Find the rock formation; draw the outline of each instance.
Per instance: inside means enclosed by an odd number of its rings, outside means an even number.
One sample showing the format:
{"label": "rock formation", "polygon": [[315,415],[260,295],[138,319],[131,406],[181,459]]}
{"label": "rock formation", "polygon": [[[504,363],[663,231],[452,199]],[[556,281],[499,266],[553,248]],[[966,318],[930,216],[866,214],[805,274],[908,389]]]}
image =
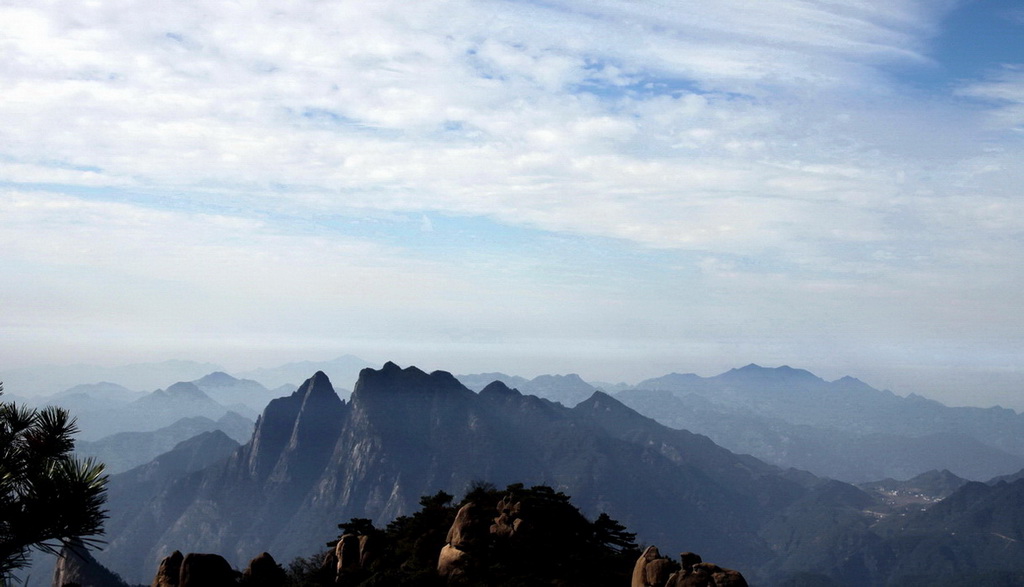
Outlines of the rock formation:
{"label": "rock formation", "polygon": [[76,585],[80,587],[120,587],[126,585],[118,576],[104,567],[94,559],[84,546],[79,546],[74,548],[64,547],[59,554],[52,581],[53,587],[64,587],[68,585]]}
{"label": "rock formation", "polygon": [[473,559],[474,555],[486,546],[490,534],[489,530],[490,516],[486,510],[472,502],[463,505],[459,510],[447,536],[447,542],[439,554],[438,571],[441,576],[450,580],[465,576]]}
{"label": "rock formation", "polygon": [[178,587],[220,587],[237,583],[239,575],[223,557],[217,554],[199,553],[190,553],[182,560],[179,578]]}
{"label": "rock formation", "polygon": [[631,533],[622,534],[615,541],[607,529],[616,525],[612,519],[611,526],[590,522],[569,500],[568,496],[545,486],[536,486],[528,489],[517,483],[508,487],[504,492],[475,490],[457,511],[437,560],[437,573],[451,584],[491,584],[626,585],[629,581],[628,567],[634,555],[621,553],[635,551]]}
{"label": "rock formation", "polygon": [[283,587],[286,583],[287,579],[287,575],[283,568],[279,565],[269,553],[264,552],[251,560],[249,564],[242,574],[241,584],[250,587]]}
{"label": "rock formation", "polygon": [[193,553],[183,556],[180,551],[175,551],[160,561],[157,573],[152,583],[152,587],[221,587],[237,584],[240,576],[223,557],[217,554],[199,553]]}
{"label": "rock formation", "polygon": [[365,535],[345,534],[339,538],[334,550],[326,557],[325,566],[332,567],[336,585],[342,585],[358,582],[361,578],[373,559],[375,546],[373,536]]}
{"label": "rock formation", "polygon": [[177,587],[179,579],[181,564],[184,557],[181,552],[176,550],[172,554],[165,557],[160,561],[156,575],[152,583],[152,587]]}
{"label": "rock formation", "polygon": [[669,558],[661,556],[656,546],[649,546],[637,560],[633,570],[631,587],[664,587],[670,576],[680,567]]}
{"label": "rock formation", "polygon": [[633,572],[631,587],[747,587],[747,583],[742,574],[735,570],[725,569],[713,564],[702,562],[701,556],[687,551],[681,554],[679,563],[661,555],[655,546],[649,546],[636,561]]}

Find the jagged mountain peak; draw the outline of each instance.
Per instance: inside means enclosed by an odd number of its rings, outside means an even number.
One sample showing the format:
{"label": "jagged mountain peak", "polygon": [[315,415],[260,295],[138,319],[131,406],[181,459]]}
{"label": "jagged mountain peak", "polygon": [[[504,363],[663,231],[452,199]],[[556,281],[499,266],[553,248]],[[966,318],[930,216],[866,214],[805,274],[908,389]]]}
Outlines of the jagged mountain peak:
{"label": "jagged mountain peak", "polygon": [[314,396],[332,396],[340,401],[328,376],[322,371],[318,371],[303,383],[293,394],[306,398]]}
{"label": "jagged mountain peak", "polygon": [[360,373],[359,378],[354,387],[352,397],[354,403],[360,397],[372,394],[417,393],[446,393],[469,394],[473,393],[453,376],[449,371],[434,371],[429,374],[414,366],[403,368],[388,360],[380,370],[365,368]]}
{"label": "jagged mountain peak", "polygon": [[246,448],[249,474],[261,479],[276,472],[277,478],[286,479],[295,471],[296,466],[305,468],[307,474],[313,465],[296,463],[296,459],[320,461],[333,443],[340,429],[345,403],[336,393],[327,375],[318,371],[289,396],[275,399],[268,404],[257,421],[251,441]]}

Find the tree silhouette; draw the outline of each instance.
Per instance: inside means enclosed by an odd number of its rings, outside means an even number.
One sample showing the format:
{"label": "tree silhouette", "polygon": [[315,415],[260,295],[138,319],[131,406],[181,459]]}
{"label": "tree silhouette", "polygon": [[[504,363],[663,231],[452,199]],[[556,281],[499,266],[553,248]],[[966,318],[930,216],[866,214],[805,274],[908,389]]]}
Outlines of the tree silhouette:
{"label": "tree silhouette", "polygon": [[0,580],[9,576],[12,571],[26,565],[29,552],[32,548],[55,554],[64,546],[72,548],[96,545],[106,516],[103,506],[105,500],[107,476],[103,474],[104,466],[91,459],[81,460],[73,457],[74,436],[78,431],[75,419],[62,407],[46,407],[39,410],[0,401]]}
{"label": "tree silhouette", "polygon": [[[342,583],[335,583],[333,575],[317,571],[316,559],[296,559],[291,566],[292,585],[380,587],[448,587],[456,583],[463,587],[532,587],[538,585],[559,585],[567,587],[610,587],[628,584],[639,551],[632,534],[620,523],[603,513],[592,523],[572,504],[568,495],[543,485],[528,488],[519,482],[500,491],[490,484],[475,482],[461,502],[455,503],[452,495],[442,492],[421,498],[419,511],[393,520],[383,531],[375,528],[370,520],[357,517],[338,526],[342,533],[378,537],[371,562],[357,574],[349,574]],[[460,507],[472,502],[480,513],[484,537],[471,553],[475,560],[465,576],[451,584],[438,574],[438,559]],[[493,536],[488,528],[500,513],[498,503],[515,504],[522,518],[515,536]]]}

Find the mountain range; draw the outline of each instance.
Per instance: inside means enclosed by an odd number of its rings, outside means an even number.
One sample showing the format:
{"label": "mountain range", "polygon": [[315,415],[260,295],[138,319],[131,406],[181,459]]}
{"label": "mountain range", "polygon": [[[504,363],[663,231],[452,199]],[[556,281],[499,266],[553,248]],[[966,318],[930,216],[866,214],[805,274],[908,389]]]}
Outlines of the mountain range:
{"label": "mountain range", "polygon": [[[955,408],[915,395],[905,397],[874,388],[850,376],[828,382],[807,371],[788,367],[768,368],[753,364],[710,377],[673,373],[631,385],[590,383],[575,374],[538,376],[532,379],[499,373],[457,375],[459,381],[475,392],[494,381],[502,381],[511,388],[573,407],[601,388],[632,408],[668,426],[703,434],[736,453],[750,454],[777,466],[805,469],[819,475],[856,483],[886,478],[907,479],[926,471],[947,469],[966,479],[983,480],[1024,469],[1024,416],[1003,408]],[[141,400],[165,405],[156,412],[128,405],[146,395],[122,386],[123,381],[80,385],[30,403],[58,403],[78,415],[83,440],[94,441],[120,431],[152,431],[186,417],[204,417],[216,420],[231,410],[253,420],[270,400],[295,390],[295,384],[317,370],[331,373],[336,381],[354,381],[368,362],[347,354],[329,361],[290,363],[273,368],[248,371],[236,377],[218,369],[147,394],[156,397],[170,391],[186,391],[173,401]],[[84,372],[141,379],[147,366],[159,373],[192,372],[212,364],[180,361]],[[210,398],[211,403],[190,395],[181,383],[191,383]],[[342,399],[348,398],[347,387],[335,389]]]}
{"label": "mountain range", "polygon": [[[443,490],[458,495],[480,482],[546,484],[568,493],[588,516],[606,512],[664,551],[697,551],[767,585],[808,579],[813,584],[883,585],[895,578],[928,575],[934,549],[907,546],[910,535],[935,538],[944,520],[956,518],[964,536],[968,536],[971,512],[990,512],[1007,505],[1018,482],[989,485],[952,481],[919,484],[928,492],[947,491],[945,502],[964,504],[945,513],[930,501],[921,513],[885,499],[901,490],[893,487],[861,488],[792,469],[783,469],[724,449],[705,436],[669,428],[639,414],[605,393],[597,392],[572,408],[512,389],[498,380],[475,393],[446,371],[427,372],[386,363],[381,370],[363,369],[349,400],[341,400],[325,374],[318,372],[291,395],[271,401],[260,416],[250,441],[238,448],[220,444],[220,461],[141,484],[136,469],[111,480],[109,546],[96,558],[132,581],[148,581],[159,558],[176,549],[222,553],[237,565],[266,549],[280,561],[311,554],[336,534],[336,524],[357,516],[383,523],[415,510],[421,496]],[[957,573],[994,573],[1000,577],[1020,571],[1018,563],[997,557],[991,539],[972,541],[949,542],[967,553],[979,547],[979,565],[958,562]],[[980,536],[1006,535],[1011,553],[1022,531],[1016,517],[1003,525],[977,523]],[[192,462],[186,444],[186,456],[167,457],[176,462]]]}
{"label": "mountain range", "polygon": [[[235,378],[223,372],[215,371],[193,381],[182,381],[148,393],[133,391],[114,383],[81,384],[55,394],[31,399],[28,403],[38,405],[57,405],[68,409],[76,418],[80,429],[79,438],[86,442],[96,442],[116,434],[131,432],[151,432],[171,426],[183,419],[196,418],[218,421],[230,414],[252,422],[270,400],[294,389],[293,387],[270,390],[255,381]],[[164,451],[174,445],[166,440],[158,444]],[[177,441],[184,439],[179,435],[165,435]],[[224,430],[234,434],[229,423]]]}
{"label": "mountain range", "polygon": [[116,474],[150,462],[159,456],[172,450],[181,442],[206,432],[218,430],[239,443],[248,441],[252,433],[253,421],[234,412],[228,412],[216,421],[202,416],[185,417],[166,427],[147,432],[121,432],[93,441],[76,441],[75,453],[82,457],[94,457],[105,465],[107,474]]}
{"label": "mountain range", "polygon": [[153,390],[177,381],[190,381],[212,372],[224,370],[218,364],[179,360],[170,360],[161,362],[138,363],[114,367],[81,364],[71,365],[49,365],[11,369],[4,367],[0,373],[0,379],[11,389],[19,389],[19,395],[30,397],[52,395],[82,383],[113,382],[132,390]]}
{"label": "mountain range", "polygon": [[[889,391],[877,390],[851,376],[828,382],[807,371],[788,367],[767,368],[752,364],[711,377],[674,373],[635,384],[604,384],[619,401],[666,425],[703,434],[734,452],[750,454],[772,464],[808,470],[816,474],[850,482],[862,482],[886,478],[906,479],[933,469],[946,469],[971,480],[983,480],[1024,468],[1024,417],[1009,409],[949,407],[916,395],[901,397]],[[546,375],[530,379],[498,373],[458,375],[469,388],[480,390],[488,380],[500,380],[523,391],[573,407],[600,387],[573,375]]]}
{"label": "mountain range", "polygon": [[[223,462],[161,486],[145,508],[123,508],[117,495],[144,495],[121,475],[112,480],[108,548],[97,558],[129,579],[145,580],[131,573],[154,568],[159,558],[176,548],[218,552],[241,562],[257,550],[268,550],[281,560],[308,554],[333,535],[337,523],[352,517],[366,517],[384,522],[415,509],[421,496],[443,490],[461,494],[475,482],[545,484],[566,489],[587,512],[607,511],[649,539],[676,548],[698,549],[719,560],[753,564],[771,557],[770,551],[755,538],[767,516],[805,492],[808,477],[791,475],[753,458],[734,455],[701,436],[659,426],[601,392],[572,409],[534,396],[526,396],[497,381],[476,394],[446,372],[428,373],[387,363],[381,370],[363,369],[349,402],[339,399],[325,374],[317,373],[292,395],[271,401],[258,420],[252,439]],[[145,522],[118,512],[145,511]]]}
{"label": "mountain range", "polygon": [[982,480],[1024,468],[1024,417],[1010,409],[951,407],[914,395],[903,397],[871,387],[851,376],[828,382],[804,370],[786,367],[770,368],[751,365],[706,378],[691,374],[675,374],[644,381],[615,395],[622,402],[670,427],[683,428],[704,434],[733,451],[751,454],[774,464],[809,470],[817,474],[852,482],[861,482],[889,477],[905,479],[932,469],[947,469],[969,479]]}

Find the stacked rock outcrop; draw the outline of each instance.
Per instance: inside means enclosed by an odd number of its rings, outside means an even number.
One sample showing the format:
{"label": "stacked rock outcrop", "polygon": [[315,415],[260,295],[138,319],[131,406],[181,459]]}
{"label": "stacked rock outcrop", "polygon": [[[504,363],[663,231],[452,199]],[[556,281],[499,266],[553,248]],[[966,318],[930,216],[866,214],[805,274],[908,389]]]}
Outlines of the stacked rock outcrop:
{"label": "stacked rock outcrop", "polygon": [[264,552],[252,559],[247,567],[242,573],[241,584],[250,587],[281,587],[287,583],[287,574],[284,570],[274,559],[269,553]]}
{"label": "stacked rock outcrop", "polygon": [[271,555],[265,552],[252,559],[246,569],[239,574],[221,555],[204,553],[191,553],[184,555],[179,551],[175,551],[170,555],[163,558],[160,563],[151,587],[221,587],[233,585],[242,585],[256,587],[283,587],[288,579],[286,573],[276,562]]}
{"label": "stacked rock outcrop", "polygon": [[747,587],[747,583],[740,572],[704,562],[698,554],[687,552],[680,554],[680,563],[663,556],[655,546],[649,546],[638,559],[633,570],[631,587]]}
{"label": "stacked rock outcrop", "polygon": [[376,551],[375,538],[370,535],[345,534],[339,538],[335,548],[326,555],[321,568],[322,575],[333,579],[335,585],[356,584],[361,580],[364,572],[372,561]]}
{"label": "stacked rock outcrop", "polygon": [[450,580],[465,576],[467,572],[474,562],[473,558],[480,549],[485,548],[491,532],[490,528],[491,514],[473,502],[469,502],[463,505],[459,510],[446,538],[446,543],[439,554],[438,571],[441,576]]}

